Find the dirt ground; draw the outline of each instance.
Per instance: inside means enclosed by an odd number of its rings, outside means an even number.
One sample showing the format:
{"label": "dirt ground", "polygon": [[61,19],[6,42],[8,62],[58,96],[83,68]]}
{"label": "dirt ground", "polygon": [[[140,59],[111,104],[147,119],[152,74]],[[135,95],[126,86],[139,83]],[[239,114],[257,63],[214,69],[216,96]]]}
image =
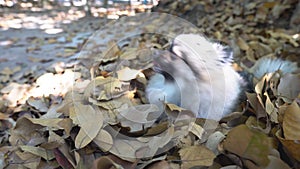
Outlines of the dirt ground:
{"label": "dirt ground", "polygon": [[[111,25],[112,18],[119,16],[101,17],[85,16],[83,11],[73,8],[32,12],[28,11],[3,10],[0,14],[0,167],[15,168],[19,167],[36,168],[92,168],[139,168],[196,168],[203,166],[214,168],[228,167],[243,168],[299,168],[300,164],[299,144],[300,100],[299,90],[300,78],[299,71],[283,74],[277,71],[257,79],[249,77],[251,92],[237,106],[236,110],[220,121],[213,121],[192,117],[190,112],[172,104],[166,104],[167,121],[151,119],[151,112],[156,112],[145,97],[145,89],[151,76],[153,63],[149,58],[152,53],[146,48],[153,48],[168,51],[172,37],[184,33],[202,34],[217,41],[222,42],[232,47],[235,59],[234,68],[249,75],[254,72],[250,67],[261,58],[277,58],[289,60],[293,66],[299,68],[300,44],[299,22],[300,4],[297,0],[255,1],[246,0],[235,3],[228,1],[181,1],[163,0],[153,11],[170,13],[174,15],[154,13],[130,17],[122,17]],[[181,113],[191,118],[177,120]],[[203,131],[211,129],[211,124],[215,130],[210,133]],[[86,43],[95,32],[92,40]]]}
{"label": "dirt ground", "polygon": [[[76,60],[76,56],[83,44],[95,30],[97,30],[102,26],[109,22],[109,20],[105,18],[82,17],[83,13],[78,11],[71,14],[59,11],[52,11],[50,12],[41,12],[37,13],[31,12],[11,12],[3,13],[0,18],[0,62],[0,67],[1,85],[8,84],[8,82],[27,82],[20,75],[21,72],[35,71],[36,73],[40,75],[46,71],[54,68],[54,66],[62,62],[66,64]],[[5,70],[11,70],[14,72],[10,72],[13,77],[10,79],[5,78],[6,75]],[[13,71],[16,67],[18,69]]]}

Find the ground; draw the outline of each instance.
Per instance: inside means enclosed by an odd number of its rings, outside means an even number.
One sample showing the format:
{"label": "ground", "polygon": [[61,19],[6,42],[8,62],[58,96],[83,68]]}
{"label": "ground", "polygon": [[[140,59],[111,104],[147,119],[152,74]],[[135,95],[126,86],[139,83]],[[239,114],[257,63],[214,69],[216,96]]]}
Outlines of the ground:
{"label": "ground", "polygon": [[[230,116],[223,119],[219,122],[192,118],[190,112],[172,104],[166,104],[166,111],[169,121],[151,117],[156,108],[146,102],[144,89],[151,74],[150,47],[162,50],[168,50],[170,40],[179,33],[198,33],[226,44],[233,48],[235,59],[234,67],[238,71],[252,73],[251,67],[261,57],[271,57],[289,60],[299,67],[300,43],[299,20],[300,3],[296,1],[242,1],[234,3],[227,1],[177,1],[163,0],[151,11],[159,13],[143,13],[128,17],[124,16],[113,22],[112,18],[119,18],[114,9],[103,14],[102,9],[96,12],[98,17],[87,15],[77,7],[40,11],[35,8],[28,10],[20,10],[1,8],[0,19],[0,134],[0,168],[152,168],[187,168],[198,167],[217,168],[233,166],[239,168],[298,168],[300,159],[299,150],[300,131],[299,124],[300,120],[299,95],[300,76],[298,71],[284,75],[277,71],[258,79],[250,79],[252,91],[248,93]],[[122,12],[122,14],[133,15],[133,11]],[[165,12],[173,15],[162,14],[158,12]]]}

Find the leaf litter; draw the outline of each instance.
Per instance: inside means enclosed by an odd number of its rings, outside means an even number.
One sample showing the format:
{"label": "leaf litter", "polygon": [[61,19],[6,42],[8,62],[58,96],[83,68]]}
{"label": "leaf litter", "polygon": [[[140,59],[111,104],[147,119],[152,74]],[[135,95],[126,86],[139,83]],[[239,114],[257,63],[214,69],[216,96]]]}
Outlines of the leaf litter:
{"label": "leaf litter", "polygon": [[[1,89],[1,131],[2,136],[1,143],[1,164],[9,168],[19,167],[36,168],[56,167],[71,168],[105,168],[109,167],[120,168],[149,168],[161,165],[167,168],[190,168],[202,166],[224,168],[232,166],[238,168],[291,168],[299,166],[300,159],[299,148],[299,122],[300,117],[299,96],[300,77],[298,72],[283,74],[279,71],[270,73],[259,79],[251,79],[254,90],[246,94],[249,106],[242,105],[237,110],[237,116],[225,118],[219,122],[218,128],[206,138],[201,118],[193,121],[185,117],[191,117],[188,111],[174,105],[166,104],[167,110],[166,116],[174,120],[166,121],[164,117],[155,120],[157,107],[146,102],[144,90],[151,72],[151,51],[146,48],[150,46],[164,50],[169,46],[169,39],[147,34],[124,40],[125,46],[115,40],[136,30],[156,31],[152,23],[158,21],[148,19],[142,28],[131,28],[122,33],[111,30],[95,36],[104,37],[106,33],[114,36],[111,41],[89,43],[86,49],[93,52],[82,56],[82,64],[77,67],[80,71],[64,69],[34,77],[34,83],[30,84],[7,83],[10,77],[15,75],[21,70],[6,68],[1,73],[1,83],[6,85]],[[254,2],[247,2],[234,4],[228,1],[207,2],[197,1],[186,2],[176,1],[162,2],[154,11],[163,11],[183,17],[192,22],[210,37],[223,41],[233,47],[238,62],[243,69],[251,73],[251,67],[259,58],[272,56],[298,61],[299,50],[294,49],[299,46],[299,32],[295,31],[296,18],[291,14],[291,20],[282,21],[288,11],[300,12],[294,1]],[[39,49],[40,43],[39,39],[32,39],[36,41],[36,46],[27,48],[29,53]],[[78,50],[75,48],[66,48],[66,55],[73,55]],[[172,32],[177,26],[160,31]],[[126,25],[126,20],[120,19],[119,25]],[[290,28],[286,29],[280,24],[289,24]],[[56,43],[56,39],[49,39],[48,43]],[[192,17],[194,13],[206,17]],[[33,58],[33,62],[43,62]],[[291,160],[286,161],[285,156]],[[198,30],[188,30],[194,32]],[[182,118],[178,118],[183,113]]]}

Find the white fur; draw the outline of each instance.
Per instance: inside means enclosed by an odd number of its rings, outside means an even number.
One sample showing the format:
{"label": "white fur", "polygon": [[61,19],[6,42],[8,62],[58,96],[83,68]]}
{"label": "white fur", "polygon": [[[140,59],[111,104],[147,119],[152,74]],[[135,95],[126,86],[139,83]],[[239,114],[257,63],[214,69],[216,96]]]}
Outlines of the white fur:
{"label": "white fur", "polygon": [[268,57],[264,57],[260,59],[255,63],[255,64],[250,70],[251,73],[252,71],[253,76],[259,79],[267,73],[271,73],[276,71],[280,69],[283,74],[295,72],[298,69],[297,64],[290,61],[278,59],[279,58],[273,59]]}
{"label": "white fur", "polygon": [[[235,72],[231,66],[232,54],[224,51],[224,47],[219,44],[210,42],[201,36],[193,34],[184,34],[176,37],[173,43],[173,48],[170,50],[177,55],[178,59],[169,59],[169,55],[163,54],[159,57],[154,58],[161,68],[165,71],[171,74],[178,86],[178,88],[174,87],[174,83],[172,88],[165,90],[167,88],[171,85],[167,83],[160,84],[159,88],[164,90],[164,94],[166,94],[166,101],[175,104],[178,100],[182,101],[178,105],[182,107],[193,111],[197,117],[219,120],[225,115],[230,113],[238,98],[240,93],[240,83],[241,79],[238,73]],[[149,82],[149,84],[146,90],[147,96],[149,100],[156,100],[158,96],[151,98],[150,93],[154,91],[159,86],[155,86],[153,78]],[[180,99],[178,99],[179,96],[173,93],[180,93]]]}
{"label": "white fur", "polygon": [[[204,118],[218,120],[232,112],[233,108],[236,104],[240,95],[242,86],[245,82],[238,73],[231,67],[232,57],[232,53],[225,47],[219,44],[208,41],[205,37],[194,34],[183,34],[176,37],[173,42],[171,50],[173,55],[166,52],[156,53],[154,60],[156,64],[159,68],[173,77],[175,81],[167,81],[162,74],[154,75],[150,80],[146,90],[146,95],[151,104],[158,104],[158,100],[165,98],[165,102],[176,104],[182,107],[193,111],[198,118]],[[265,73],[274,72],[279,69],[284,73],[293,72],[297,70],[297,64],[291,62],[278,59],[262,58],[251,68],[251,72],[258,78],[262,77]]]}

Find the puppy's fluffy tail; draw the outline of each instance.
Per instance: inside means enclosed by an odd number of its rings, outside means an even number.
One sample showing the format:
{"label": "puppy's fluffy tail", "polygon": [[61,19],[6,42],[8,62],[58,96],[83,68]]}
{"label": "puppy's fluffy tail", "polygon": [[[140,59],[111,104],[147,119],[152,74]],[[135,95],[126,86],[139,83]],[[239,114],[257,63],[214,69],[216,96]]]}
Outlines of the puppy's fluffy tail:
{"label": "puppy's fluffy tail", "polygon": [[249,69],[249,72],[252,73],[253,77],[259,79],[265,75],[265,74],[275,72],[279,70],[283,73],[283,74],[296,72],[298,69],[297,63],[277,58],[263,57],[256,62],[254,66]]}

